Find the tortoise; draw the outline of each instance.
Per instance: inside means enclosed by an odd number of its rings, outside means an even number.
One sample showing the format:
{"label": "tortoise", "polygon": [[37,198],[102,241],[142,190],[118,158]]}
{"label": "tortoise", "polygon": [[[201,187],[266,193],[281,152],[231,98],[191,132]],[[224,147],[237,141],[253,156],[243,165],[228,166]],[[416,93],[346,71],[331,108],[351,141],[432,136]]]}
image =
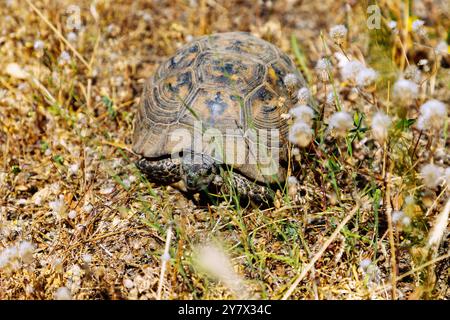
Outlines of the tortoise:
{"label": "tortoise", "polygon": [[[268,197],[269,185],[285,181],[288,158],[288,122],[284,116],[296,102],[296,90],[306,82],[289,57],[274,45],[246,32],[228,32],[208,35],[194,39],[161,64],[153,76],[146,80],[134,124],[133,151],[141,157],[135,164],[147,177],[149,181],[163,184],[184,183],[185,190],[194,193],[215,187],[227,193],[233,188],[242,196],[255,201],[262,201]],[[284,81],[287,74],[296,79],[291,85]]]}

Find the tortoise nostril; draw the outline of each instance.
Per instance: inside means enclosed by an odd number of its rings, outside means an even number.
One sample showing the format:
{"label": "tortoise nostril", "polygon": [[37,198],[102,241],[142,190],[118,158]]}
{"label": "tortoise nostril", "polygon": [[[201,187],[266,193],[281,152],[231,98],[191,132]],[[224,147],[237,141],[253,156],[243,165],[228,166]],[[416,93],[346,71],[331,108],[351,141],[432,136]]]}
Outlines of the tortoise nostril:
{"label": "tortoise nostril", "polygon": [[187,182],[187,186],[190,187],[194,187],[194,182],[189,180]]}

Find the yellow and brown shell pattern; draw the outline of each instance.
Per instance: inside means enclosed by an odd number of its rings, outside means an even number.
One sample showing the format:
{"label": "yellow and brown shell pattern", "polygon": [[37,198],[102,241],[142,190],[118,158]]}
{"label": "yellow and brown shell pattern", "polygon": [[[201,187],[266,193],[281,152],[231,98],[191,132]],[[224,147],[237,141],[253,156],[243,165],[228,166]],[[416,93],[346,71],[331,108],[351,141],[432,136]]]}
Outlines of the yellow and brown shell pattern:
{"label": "yellow and brown shell pattern", "polygon": [[[245,133],[249,129],[278,129],[281,149],[285,149],[288,125],[281,115],[288,112],[289,108],[295,103],[295,95],[290,95],[283,81],[286,74],[293,73],[299,77],[299,86],[305,86],[305,81],[289,57],[272,44],[245,32],[231,32],[208,35],[195,40],[180,49],[176,54],[160,65],[155,75],[147,80],[135,122],[133,151],[145,157],[159,157],[177,152],[180,147],[186,147],[176,139],[172,139],[174,130],[184,129],[193,130],[195,122],[201,121],[203,127],[210,127],[219,130],[225,134],[230,131]],[[249,167],[247,174],[257,177]],[[280,152],[281,159],[285,156],[285,152]]]}

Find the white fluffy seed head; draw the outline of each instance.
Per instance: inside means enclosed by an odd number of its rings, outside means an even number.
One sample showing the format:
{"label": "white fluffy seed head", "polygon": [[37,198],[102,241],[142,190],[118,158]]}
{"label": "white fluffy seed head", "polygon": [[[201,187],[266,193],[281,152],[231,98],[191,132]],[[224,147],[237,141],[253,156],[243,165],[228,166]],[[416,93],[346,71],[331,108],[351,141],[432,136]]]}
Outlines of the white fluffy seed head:
{"label": "white fluffy seed head", "polygon": [[225,253],[222,249],[217,247],[214,245],[206,245],[199,248],[199,251],[197,256],[200,261],[201,265],[205,269],[209,269],[214,273],[220,271],[218,275],[220,276],[227,273],[233,273],[233,269],[231,265],[229,257]]}
{"label": "white fluffy seed head", "polygon": [[334,113],[330,118],[329,121],[329,129],[332,133],[334,135],[340,137],[345,137],[347,134],[348,130],[352,128],[353,124],[353,118],[348,112],[342,111]]}
{"label": "white fluffy seed head", "polygon": [[30,295],[34,293],[34,289],[33,285],[29,284],[28,283],[25,287],[25,293],[29,295]]}
{"label": "white fluffy seed head", "polygon": [[58,59],[58,63],[61,65],[63,65],[69,63],[71,59],[70,53],[66,51],[62,51]]}
{"label": "white fluffy seed head", "polygon": [[57,300],[72,300],[72,296],[70,290],[66,287],[61,287],[57,289],[54,295],[54,299]]}
{"label": "white fluffy seed head", "polygon": [[298,84],[299,83],[299,79],[298,79],[297,75],[296,75],[292,73],[287,73],[283,80],[283,81],[286,87],[290,89],[291,89],[295,88]]}
{"label": "white fluffy seed head", "polygon": [[334,55],[337,61],[337,65],[340,69],[341,68],[349,61],[348,57],[344,54],[340,52],[335,52]]}
{"label": "white fluffy seed head", "polygon": [[331,64],[329,60],[325,58],[321,58],[323,59],[318,60],[315,68],[320,80],[323,81],[328,81],[329,79],[328,71],[331,67]]}
{"label": "white fluffy seed head", "polygon": [[7,271],[17,270],[20,266],[19,258],[20,258],[18,247],[17,245],[12,245],[14,246],[8,247],[6,248],[1,251],[0,252],[0,269],[3,269]]}
{"label": "white fluffy seed head", "polygon": [[91,213],[94,208],[92,204],[88,203],[83,206],[83,211],[85,211],[87,213]]}
{"label": "white fluffy seed head", "polygon": [[30,76],[29,75],[21,66],[16,63],[10,63],[6,66],[5,71],[8,75],[9,75],[14,78],[21,79],[26,79]]}
{"label": "white fluffy seed head", "polygon": [[318,60],[316,64],[316,69],[319,70],[326,70],[331,67],[331,65],[330,61],[326,58],[322,58]]}
{"label": "white fluffy seed head", "polygon": [[77,176],[76,175],[78,174],[79,168],[79,164],[77,163],[70,165],[68,169],[69,173],[69,175]]}
{"label": "white fluffy seed head", "polygon": [[404,105],[408,105],[412,103],[412,101],[418,97],[419,91],[419,87],[415,82],[401,78],[401,79],[397,80],[393,87],[393,94],[394,98],[395,98]]}
{"label": "white fluffy seed head", "polygon": [[420,115],[418,119],[417,125],[419,129],[424,130],[428,130],[433,129],[437,130],[441,129],[444,125],[447,117],[447,108],[445,104],[435,99],[432,99],[423,104],[420,108]]}
{"label": "white fluffy seed head", "polygon": [[124,279],[123,283],[126,288],[129,289],[133,288],[134,286],[134,282],[130,279],[126,278],[128,279]]}
{"label": "white fluffy seed head", "polygon": [[75,219],[75,218],[77,214],[75,210],[71,210],[68,214],[68,218],[71,219]]}
{"label": "white fluffy seed head", "polygon": [[378,74],[374,69],[370,68],[363,68],[357,73],[356,78],[356,84],[361,87],[365,87],[373,85],[377,79],[378,78]]}
{"label": "white fluffy seed head", "polygon": [[92,262],[92,255],[88,254],[84,254],[82,257],[83,262],[87,263],[88,264]]}
{"label": "white fluffy seed head", "polygon": [[61,273],[63,270],[63,262],[61,258],[56,258],[51,262],[51,266],[54,271],[58,273]]}
{"label": "white fluffy seed head", "polygon": [[443,179],[444,173],[444,169],[441,167],[434,164],[426,164],[428,165],[424,165],[421,169],[420,174],[425,186],[431,189],[435,188],[440,184]]}
{"label": "white fluffy seed head", "polygon": [[445,171],[445,176],[444,176],[446,184],[448,189],[450,190],[450,167],[447,167]]}
{"label": "white fluffy seed head", "polygon": [[378,142],[383,143],[385,142],[388,136],[388,130],[392,123],[392,121],[390,117],[382,112],[378,112],[373,116],[372,121],[372,132],[374,137]]}
{"label": "white fluffy seed head", "polygon": [[69,42],[75,42],[77,39],[77,34],[74,32],[69,32],[66,37]]}
{"label": "white fluffy seed head", "polygon": [[402,225],[406,227],[410,225],[411,221],[411,218],[410,217],[405,215],[402,219],[401,221]]}
{"label": "white fluffy seed head", "polygon": [[233,266],[230,259],[223,249],[213,244],[207,244],[197,248],[194,254],[195,259],[199,267],[211,277],[221,281],[226,286],[233,291],[238,298],[248,298],[248,294],[247,289],[243,280],[234,270]]}
{"label": "white fluffy seed head", "polygon": [[339,92],[336,92],[336,94],[332,91],[327,94],[326,101],[325,101],[327,105],[332,106],[336,106],[338,110],[339,109],[340,109],[343,104],[343,101]]}
{"label": "white fluffy seed head", "polygon": [[44,49],[45,45],[45,43],[41,40],[36,40],[33,45],[34,50],[38,51]]}
{"label": "white fluffy seed head", "polygon": [[344,43],[348,32],[347,28],[343,25],[336,25],[331,28],[329,34],[330,36],[336,44],[341,45]]}
{"label": "white fluffy seed head", "polygon": [[297,185],[298,183],[298,179],[294,176],[289,176],[287,180],[288,184],[288,185],[293,186]]}
{"label": "white fluffy seed head", "polygon": [[425,34],[424,25],[424,21],[419,19],[416,19],[412,24],[412,28],[413,32],[417,33],[418,34],[423,35]]}
{"label": "white fluffy seed head", "polygon": [[50,209],[52,209],[53,213],[58,219],[62,219],[66,217],[66,210],[65,206],[64,197],[63,195],[60,195],[59,198],[53,201],[50,201],[49,204]]}
{"label": "white fluffy seed head", "polygon": [[392,20],[388,22],[388,26],[391,30],[395,30],[397,27],[397,22],[393,20]]}
{"label": "white fluffy seed head", "polygon": [[[418,85],[421,81],[421,72],[417,66],[415,65],[410,65],[405,69],[404,76],[405,78],[414,82]],[[423,58],[421,61],[424,60]]]}
{"label": "white fluffy seed head", "polygon": [[405,198],[405,205],[409,206],[414,204],[415,202],[414,197],[410,195],[406,197]]}
{"label": "white fluffy seed head", "polygon": [[341,75],[343,80],[351,80],[355,82],[356,82],[356,78],[360,71],[366,68],[365,67],[361,62],[360,62],[356,60],[349,61],[345,60],[343,60],[341,64]]}
{"label": "white fluffy seed head", "polygon": [[332,91],[328,93],[326,97],[326,104],[330,106],[334,106],[338,103],[340,105],[342,105],[342,101],[338,93],[335,95],[333,91]]}
{"label": "white fluffy seed head", "polygon": [[291,127],[289,131],[289,139],[292,143],[297,145],[301,147],[305,147],[309,145],[311,141],[313,136],[313,132],[310,126],[306,123],[304,121],[298,120]]}
{"label": "white fluffy seed head", "polygon": [[297,93],[298,104],[304,105],[308,103],[311,95],[309,89],[305,87],[303,87],[299,89]]}
{"label": "white fluffy seed head", "polygon": [[314,116],[314,112],[312,108],[306,105],[297,105],[289,111],[291,115],[295,118],[296,121],[302,121],[311,126],[313,122],[312,120]]}
{"label": "white fluffy seed head", "polygon": [[398,224],[404,217],[405,215],[403,211],[393,211],[392,214],[392,221],[394,224]]}
{"label": "white fluffy seed head", "polygon": [[436,46],[435,50],[438,55],[444,55],[449,53],[449,46],[446,41],[442,41]]}
{"label": "white fluffy seed head", "polygon": [[428,59],[420,59],[418,63],[416,64],[420,66],[424,66],[428,65],[429,62]]}
{"label": "white fluffy seed head", "polygon": [[360,268],[365,271],[365,270],[369,269],[368,268],[372,263],[372,261],[368,258],[363,259],[360,263]]}
{"label": "white fluffy seed head", "polygon": [[163,261],[167,261],[166,262],[170,261],[170,257],[171,258],[169,253],[165,252],[161,257],[162,262]]}
{"label": "white fluffy seed head", "polygon": [[18,253],[22,261],[23,262],[27,264],[32,262],[33,260],[34,246],[31,242],[25,241],[24,241],[20,243],[18,249]]}

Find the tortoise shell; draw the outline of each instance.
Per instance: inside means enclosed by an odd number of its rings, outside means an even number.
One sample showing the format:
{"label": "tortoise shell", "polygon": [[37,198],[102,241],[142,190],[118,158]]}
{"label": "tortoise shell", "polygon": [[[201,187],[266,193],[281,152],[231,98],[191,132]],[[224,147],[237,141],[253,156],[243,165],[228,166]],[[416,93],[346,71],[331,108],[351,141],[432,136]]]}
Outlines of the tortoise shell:
{"label": "tortoise shell", "polygon": [[[144,89],[134,126],[133,147],[134,152],[148,158],[156,158],[173,155],[181,151],[189,149],[212,155],[252,179],[262,182],[266,181],[283,180],[285,176],[284,165],[277,165],[287,160],[287,140],[288,124],[281,115],[286,113],[295,102],[295,97],[283,81],[286,74],[295,74],[298,78],[298,86],[305,86],[305,81],[290,58],[270,43],[244,32],[231,32],[214,34],[198,38],[183,47],[171,57],[159,66],[155,74],[147,80]],[[195,140],[196,133],[202,135],[200,140]]]}

